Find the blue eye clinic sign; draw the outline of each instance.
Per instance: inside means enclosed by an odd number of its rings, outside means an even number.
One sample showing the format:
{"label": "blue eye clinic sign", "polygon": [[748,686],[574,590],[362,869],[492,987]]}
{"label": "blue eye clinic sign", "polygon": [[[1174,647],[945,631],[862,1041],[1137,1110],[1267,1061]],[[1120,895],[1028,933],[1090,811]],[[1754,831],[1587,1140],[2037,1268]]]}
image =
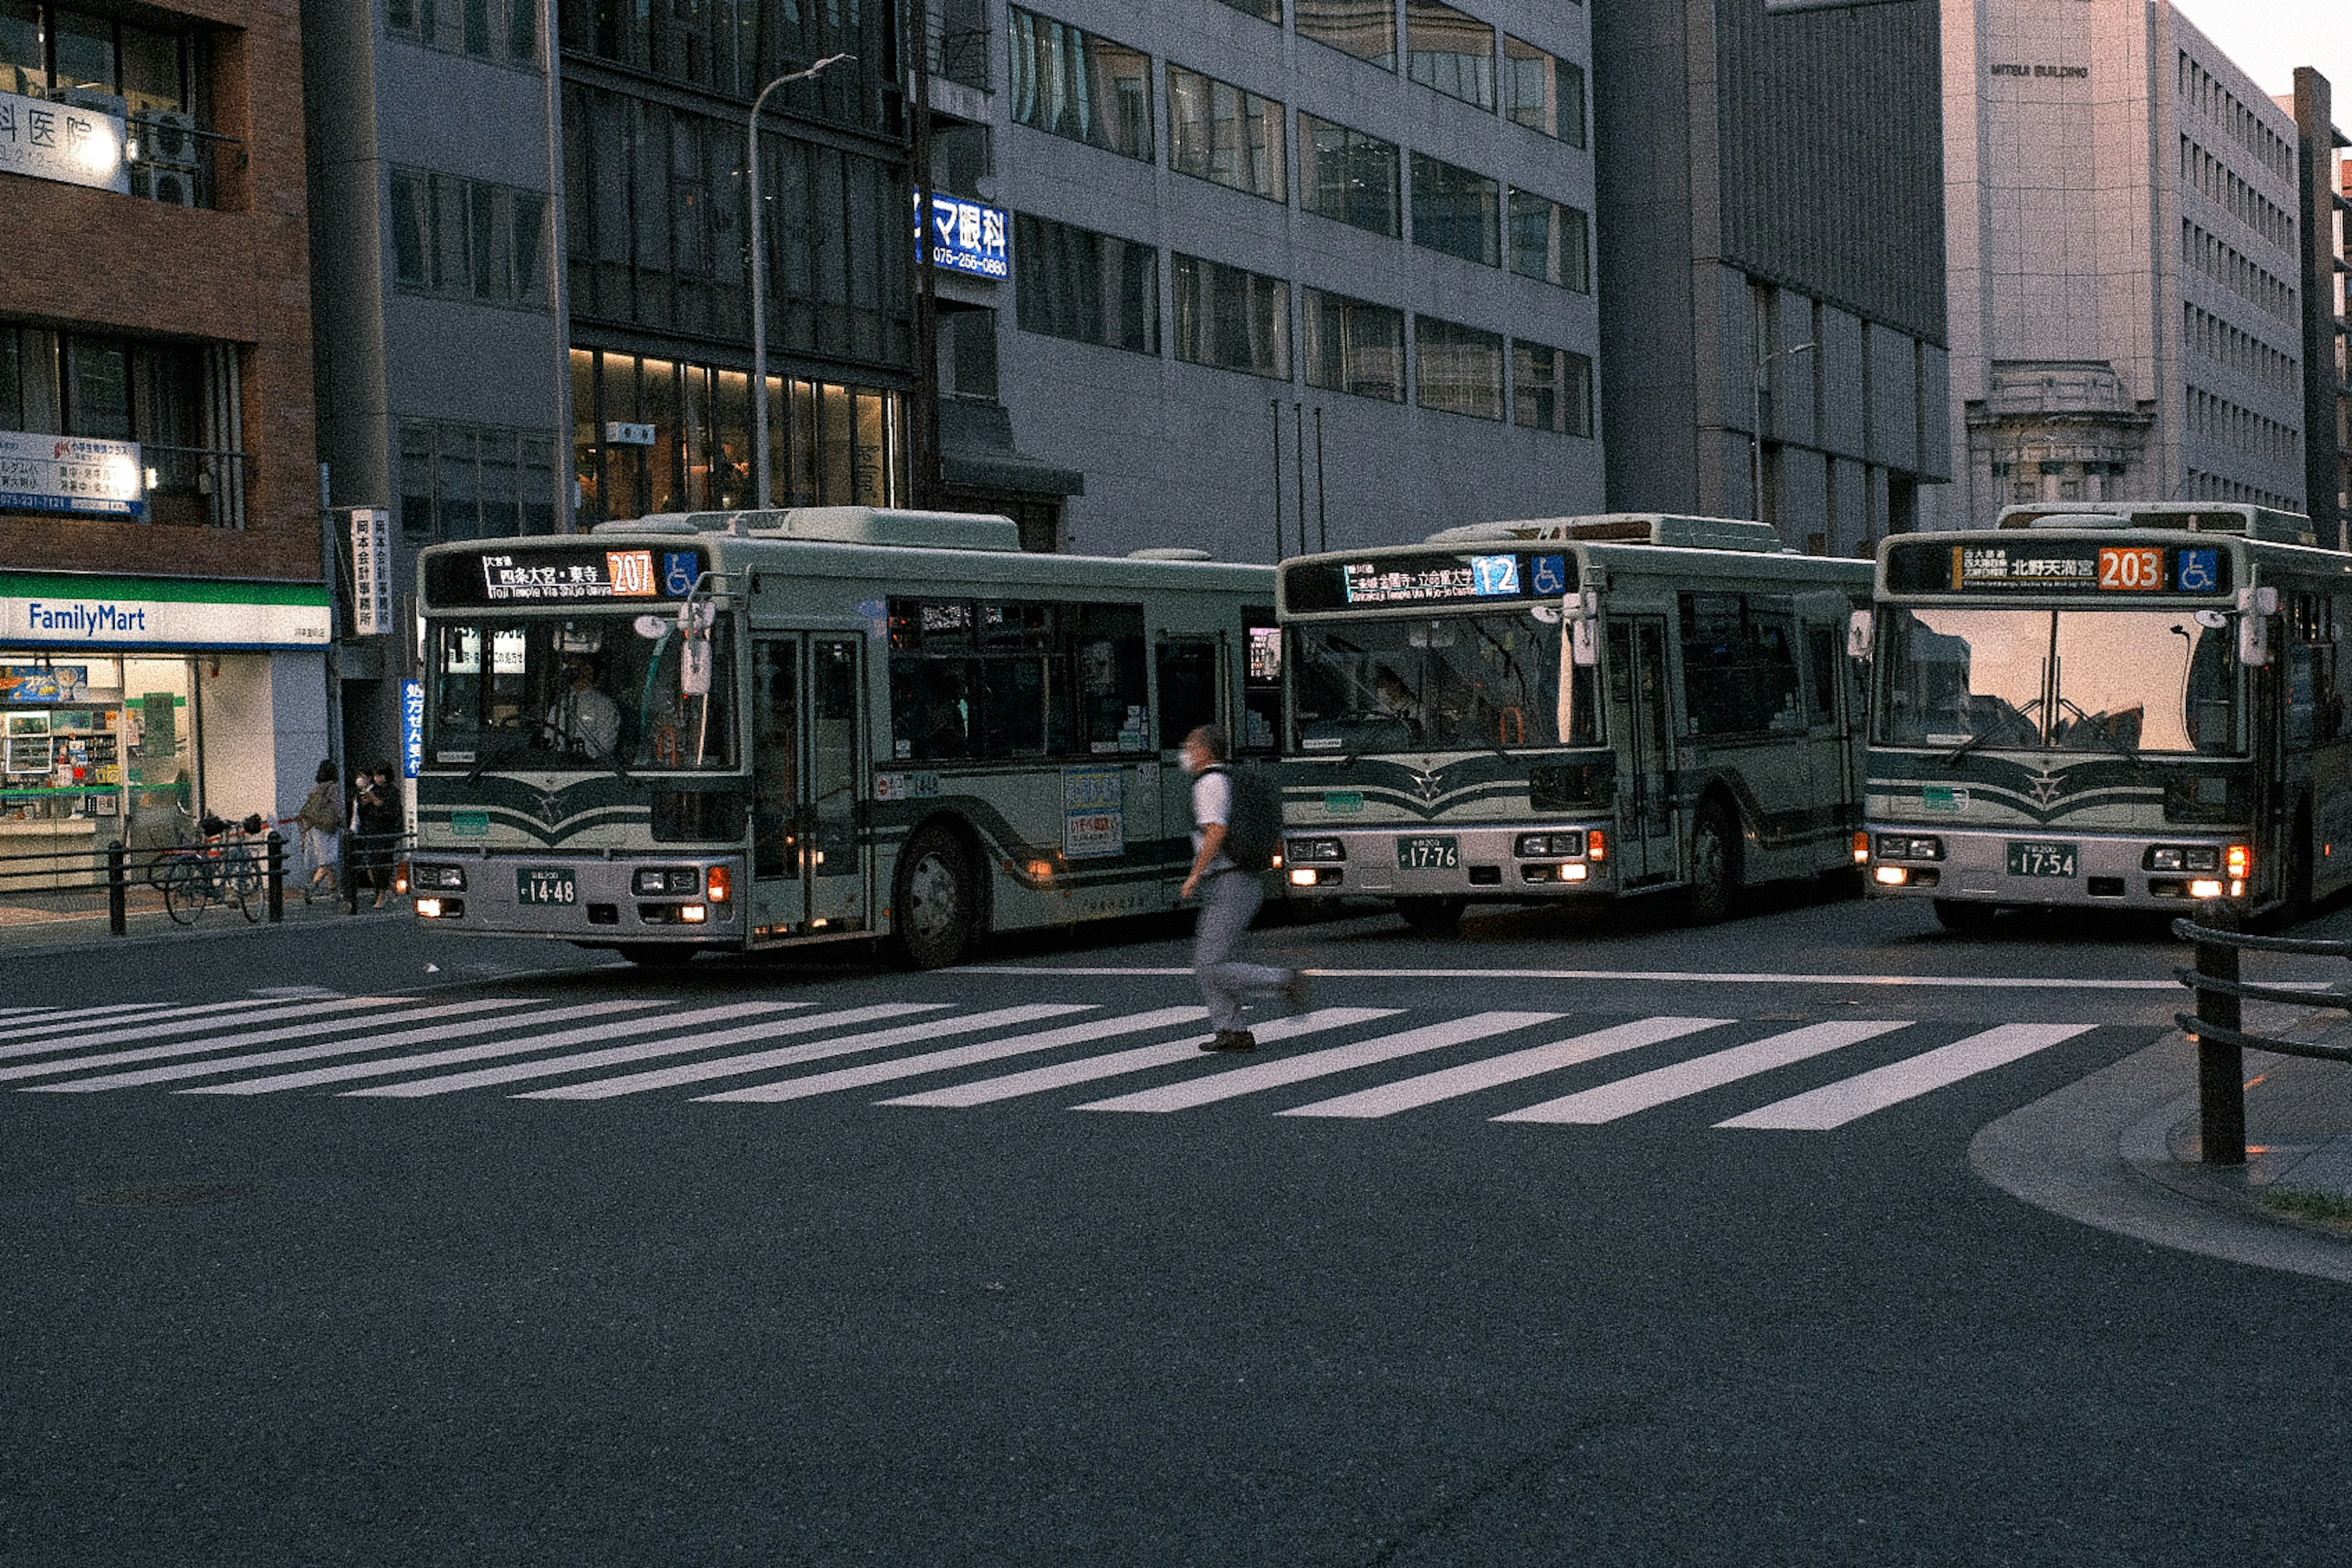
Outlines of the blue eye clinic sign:
{"label": "blue eye clinic sign", "polygon": [[992,280],[1003,280],[1009,277],[1009,220],[1005,210],[935,192],[929,194],[930,218],[927,237],[931,264],[945,270]]}

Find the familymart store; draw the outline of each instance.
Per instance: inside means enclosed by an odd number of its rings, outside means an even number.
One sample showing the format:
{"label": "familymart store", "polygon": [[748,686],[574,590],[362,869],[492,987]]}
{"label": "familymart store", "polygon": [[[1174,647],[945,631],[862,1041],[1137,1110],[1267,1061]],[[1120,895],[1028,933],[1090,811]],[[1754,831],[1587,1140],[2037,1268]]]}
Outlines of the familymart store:
{"label": "familymart store", "polygon": [[310,786],[318,761],[331,754],[326,655],[336,624],[327,592],[320,584],[0,572],[0,856],[89,852],[118,838],[133,847],[163,846],[189,837],[200,814],[291,816]]}

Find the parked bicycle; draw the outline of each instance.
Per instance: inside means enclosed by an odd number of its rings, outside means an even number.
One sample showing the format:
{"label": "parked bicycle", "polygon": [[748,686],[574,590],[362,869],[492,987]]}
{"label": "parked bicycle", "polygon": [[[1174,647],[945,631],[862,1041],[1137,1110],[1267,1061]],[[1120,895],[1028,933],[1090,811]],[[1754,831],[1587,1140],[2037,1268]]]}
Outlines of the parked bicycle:
{"label": "parked bicycle", "polygon": [[167,912],[176,924],[190,925],[211,905],[225,903],[235,907],[249,923],[260,921],[266,890],[268,820],[255,813],[236,825],[207,813],[199,822],[200,842],[176,845],[155,855],[148,868],[148,880],[163,892]]}

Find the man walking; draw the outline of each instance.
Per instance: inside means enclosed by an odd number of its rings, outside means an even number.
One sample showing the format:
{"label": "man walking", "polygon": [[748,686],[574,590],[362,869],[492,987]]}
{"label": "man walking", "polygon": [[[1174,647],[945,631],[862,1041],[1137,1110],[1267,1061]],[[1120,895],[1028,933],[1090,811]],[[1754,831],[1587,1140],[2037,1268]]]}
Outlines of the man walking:
{"label": "man walking", "polygon": [[1181,896],[1202,896],[1196,931],[1194,973],[1207,1006],[1213,1037],[1201,1048],[1212,1051],[1254,1051],[1255,1037],[1242,1026],[1244,996],[1281,994],[1295,1007],[1304,1002],[1304,978],[1298,971],[1236,961],[1232,957],[1263,900],[1259,873],[1238,866],[1224,851],[1235,805],[1230,742],[1222,728],[1205,724],[1186,736],[1181,752],[1182,765],[1192,778],[1194,860]]}

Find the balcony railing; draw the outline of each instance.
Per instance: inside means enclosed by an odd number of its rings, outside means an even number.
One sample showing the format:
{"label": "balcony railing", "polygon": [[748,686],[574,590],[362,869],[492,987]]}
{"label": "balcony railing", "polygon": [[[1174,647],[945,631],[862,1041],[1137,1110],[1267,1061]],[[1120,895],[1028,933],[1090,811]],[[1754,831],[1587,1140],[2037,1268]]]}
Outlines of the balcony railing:
{"label": "balcony railing", "polygon": [[240,141],[195,127],[189,116],[174,113],[140,113],[131,118],[126,150],[132,195],[167,205],[217,209],[222,204],[225,186],[243,165],[243,149]]}
{"label": "balcony railing", "polygon": [[237,529],[245,527],[245,507],[250,457],[241,451],[148,445],[142,447],[151,523]]}

